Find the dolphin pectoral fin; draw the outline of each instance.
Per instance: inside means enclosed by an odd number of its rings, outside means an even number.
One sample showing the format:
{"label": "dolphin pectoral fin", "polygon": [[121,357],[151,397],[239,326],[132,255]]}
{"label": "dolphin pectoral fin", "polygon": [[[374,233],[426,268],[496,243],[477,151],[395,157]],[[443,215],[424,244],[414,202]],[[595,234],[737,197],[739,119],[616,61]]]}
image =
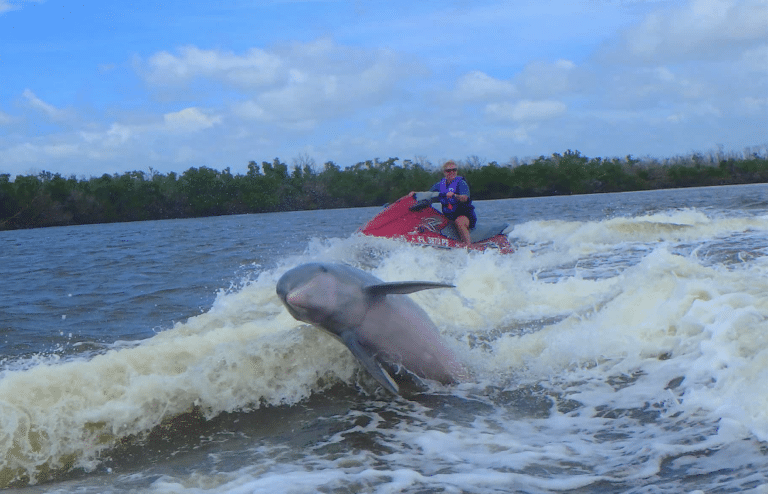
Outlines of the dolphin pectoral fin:
{"label": "dolphin pectoral fin", "polygon": [[377,381],[385,388],[394,394],[399,394],[399,388],[398,386],[370,352],[360,345],[353,331],[345,331],[341,336],[342,340],[356,358]]}
{"label": "dolphin pectoral fin", "polygon": [[408,294],[422,290],[437,288],[455,288],[455,285],[435,282],[413,281],[408,282],[386,282],[367,286],[363,289],[371,296],[382,296],[390,294]]}

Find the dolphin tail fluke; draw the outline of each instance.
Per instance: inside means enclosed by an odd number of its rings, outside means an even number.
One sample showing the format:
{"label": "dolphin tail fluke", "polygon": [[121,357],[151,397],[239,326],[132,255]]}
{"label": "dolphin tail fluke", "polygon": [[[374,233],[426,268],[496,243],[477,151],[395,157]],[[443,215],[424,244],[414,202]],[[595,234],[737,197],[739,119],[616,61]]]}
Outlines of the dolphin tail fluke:
{"label": "dolphin tail fluke", "polygon": [[408,294],[427,289],[440,288],[455,288],[455,285],[435,282],[413,281],[407,282],[387,282],[366,286],[365,289],[370,296],[384,296],[390,294]]}
{"label": "dolphin tail fluke", "polygon": [[360,345],[353,331],[346,331],[342,333],[341,338],[344,343],[350,350],[357,359],[376,380],[385,388],[393,394],[399,394],[399,387],[370,352]]}

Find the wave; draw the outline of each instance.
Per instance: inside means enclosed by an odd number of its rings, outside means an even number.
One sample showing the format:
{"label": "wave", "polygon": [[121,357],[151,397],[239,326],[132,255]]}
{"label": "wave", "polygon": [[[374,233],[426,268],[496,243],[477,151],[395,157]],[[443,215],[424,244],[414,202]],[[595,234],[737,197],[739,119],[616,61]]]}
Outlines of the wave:
{"label": "wave", "polygon": [[[768,442],[768,296],[768,258],[764,250],[768,217],[710,218],[698,211],[684,210],[648,216],[589,222],[533,221],[517,225],[510,235],[519,247],[513,255],[432,249],[354,235],[346,239],[312,240],[304,253],[279,260],[277,266],[248,274],[240,285],[219,293],[209,310],[139,343],[117,342],[100,353],[7,366],[0,374],[0,487],[39,482],[75,469],[93,470],[107,453],[128,438],[140,438],[173,418],[193,411],[208,420],[223,413],[299,403],[336,385],[358,386],[368,379],[345,348],[323,332],[294,320],[283,308],[273,289],[283,271],[309,260],[342,261],[356,265],[387,281],[418,279],[453,282],[457,289],[423,291],[413,295],[474,373],[474,382],[464,385],[479,393],[488,386],[505,388],[534,384],[593,411],[636,408],[639,403],[655,403],[660,413],[698,420],[702,415],[728,427],[734,437],[752,437]],[[721,240],[750,232],[751,241],[737,246],[745,255],[739,263],[703,262],[698,250],[703,243],[724,250]]]}

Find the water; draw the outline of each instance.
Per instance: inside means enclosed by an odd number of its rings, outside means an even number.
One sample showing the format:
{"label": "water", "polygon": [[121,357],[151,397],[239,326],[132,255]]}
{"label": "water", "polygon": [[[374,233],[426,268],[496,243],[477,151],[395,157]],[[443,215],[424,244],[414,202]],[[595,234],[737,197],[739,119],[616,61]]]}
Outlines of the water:
{"label": "water", "polygon": [[[430,249],[357,236],[353,231],[376,213],[379,208],[287,213],[0,232],[0,485],[8,492],[105,493],[503,492],[650,493],[768,492],[768,184],[666,191],[477,202],[479,217],[510,221],[513,255]],[[432,382],[404,384],[402,397],[390,396],[359,368],[345,347],[318,330],[291,319],[274,293],[275,281],[291,266],[316,260],[348,262],[388,281],[415,279],[451,282],[458,288],[420,292],[411,296],[426,310],[474,375],[470,381],[448,387]]]}

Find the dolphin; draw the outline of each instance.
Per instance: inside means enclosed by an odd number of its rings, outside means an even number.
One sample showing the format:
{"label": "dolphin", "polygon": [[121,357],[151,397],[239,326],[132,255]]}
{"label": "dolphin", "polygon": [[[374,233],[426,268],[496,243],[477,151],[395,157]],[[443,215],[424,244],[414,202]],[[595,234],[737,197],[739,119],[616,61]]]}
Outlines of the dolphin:
{"label": "dolphin", "polygon": [[454,287],[454,285],[423,281],[385,282],[366,272],[344,264],[328,263],[308,263],[296,267],[286,272],[279,280],[276,287],[277,294],[294,318],[320,327],[344,343],[363,366],[382,386],[394,394],[398,394],[399,388],[383,365],[390,367],[400,365],[418,376],[448,384],[465,375],[464,367],[444,343],[436,327],[424,310],[404,294],[432,288]]}

